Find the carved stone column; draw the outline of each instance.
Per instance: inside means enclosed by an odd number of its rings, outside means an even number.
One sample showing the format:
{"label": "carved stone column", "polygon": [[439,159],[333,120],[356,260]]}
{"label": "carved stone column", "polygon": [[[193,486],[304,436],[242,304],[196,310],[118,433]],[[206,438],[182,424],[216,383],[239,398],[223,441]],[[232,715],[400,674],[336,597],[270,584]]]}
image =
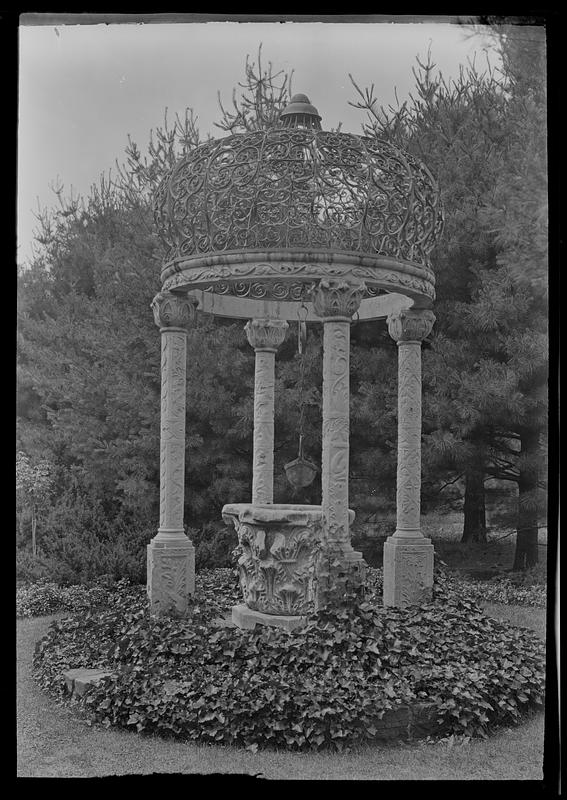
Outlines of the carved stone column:
{"label": "carved stone column", "polygon": [[423,537],[420,527],[421,458],[421,394],[422,390],[421,367],[421,342],[431,331],[435,318],[433,312],[423,309],[403,309],[388,317],[388,331],[398,346],[398,452],[397,475],[397,531],[384,543],[384,604],[388,606],[404,606],[426,601],[431,596],[433,581],[433,565],[434,549],[430,539]]}
{"label": "carved stone column", "polygon": [[[349,381],[350,331],[351,317],[358,309],[365,290],[364,284],[353,285],[346,282],[321,280],[313,293],[313,306],[316,314],[322,318],[324,332],[323,336],[322,479],[322,529],[324,547],[329,557],[329,562],[338,561],[342,566],[337,572],[330,569],[328,590],[340,590],[341,576],[355,588],[363,582],[365,565],[361,553],[354,551],[350,543],[348,492],[349,462]],[[322,588],[325,581],[320,581]]]}
{"label": "carved stone column", "polygon": [[255,350],[254,422],[253,447],[253,469],[252,504],[273,504],[274,395],[275,379],[275,352],[284,341],[288,325],[286,320],[265,319],[253,319],[246,324],[245,330],[249,343]]}
{"label": "carved stone column", "polygon": [[194,593],[195,584],[194,547],[184,532],[183,520],[184,506],[185,455],[186,361],[187,327],[195,315],[196,299],[171,292],[159,292],[151,303],[156,324],[160,327],[161,339],[161,425],[160,448],[160,526],[157,534],[147,548],[147,589],[152,613],[161,613],[172,608],[182,613],[187,607],[188,597]]}

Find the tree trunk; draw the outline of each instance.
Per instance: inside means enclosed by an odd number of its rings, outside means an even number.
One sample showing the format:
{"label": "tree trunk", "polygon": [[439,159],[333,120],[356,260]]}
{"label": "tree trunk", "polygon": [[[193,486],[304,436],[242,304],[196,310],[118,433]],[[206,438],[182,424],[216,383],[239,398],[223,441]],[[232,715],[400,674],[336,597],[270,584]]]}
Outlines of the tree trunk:
{"label": "tree trunk", "polygon": [[485,543],[487,539],[484,480],[484,470],[476,465],[465,470],[464,522],[463,532],[461,540],[462,543],[473,542],[480,542]]}
{"label": "tree trunk", "polygon": [[522,457],[519,474],[518,487],[518,515],[516,547],[513,567],[513,571],[525,570],[538,564],[538,515],[537,497],[538,485],[539,436],[536,430],[521,431],[521,451]]}
{"label": "tree trunk", "polygon": [[35,503],[32,506],[31,527],[32,525],[32,554],[35,558],[37,554],[36,537],[36,526],[37,524]]}

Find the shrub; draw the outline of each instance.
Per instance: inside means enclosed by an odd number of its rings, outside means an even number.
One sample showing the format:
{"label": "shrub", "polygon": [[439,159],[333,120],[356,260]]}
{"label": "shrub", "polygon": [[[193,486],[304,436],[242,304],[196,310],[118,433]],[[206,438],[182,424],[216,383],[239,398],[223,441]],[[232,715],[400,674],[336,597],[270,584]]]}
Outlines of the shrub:
{"label": "shrub", "polygon": [[111,594],[105,585],[95,585],[90,587],[78,585],[63,587],[48,581],[41,581],[34,584],[21,586],[16,590],[16,617],[33,617],[46,615],[61,611],[77,612],[98,607],[109,603]]}
{"label": "shrub", "polygon": [[546,607],[547,596],[545,584],[535,583],[531,585],[523,585],[516,583],[511,575],[496,576],[487,581],[477,581],[467,578],[457,577],[448,573],[443,573],[443,580],[456,592],[460,592],[470,600],[474,602],[486,602],[544,608]]}
{"label": "shrub", "polygon": [[[89,582],[104,574],[111,574],[116,581],[124,577],[135,583],[144,583],[146,578],[146,546],[158,531],[155,522],[131,511],[122,511],[112,517],[100,500],[84,491],[71,490],[63,494],[42,521],[39,554],[35,559],[26,549],[17,549],[17,579],[27,581],[45,579],[63,585]],[[195,546],[196,570],[230,566],[232,550],[237,542],[234,530],[221,523],[210,523],[197,530],[192,528],[187,532]]]}
{"label": "shrub", "polygon": [[195,567],[197,572],[204,569],[227,568],[232,565],[232,552],[237,543],[237,537],[233,527],[218,523],[207,523],[200,529],[191,529],[187,532],[195,547]]}
{"label": "shrub", "polygon": [[385,608],[373,594],[363,603],[313,615],[304,627],[291,632],[263,627],[250,631],[217,625],[214,619],[234,602],[231,571],[209,573],[184,619],[150,618],[142,592],[123,588],[106,611],[72,617],[55,623],[36,649],[34,665],[40,683],[47,689],[63,692],[62,670],[73,667],[103,667],[116,673],[85,693],[81,706],[93,721],[151,733],[247,747],[284,747],[290,749],[339,748],[376,738],[377,722],[387,710],[412,702],[430,702],[434,706],[440,732],[486,736],[489,726],[521,718],[522,711],[541,703],[544,684],[544,645],[533,633],[490,619],[473,603],[459,597],[443,578],[437,581],[434,601],[404,610]]}
{"label": "shrub", "polygon": [[62,586],[73,585],[80,581],[81,577],[72,566],[56,557],[39,554],[35,557],[27,550],[22,550],[16,552],[16,573],[18,583],[27,584],[37,582],[50,582]]}
{"label": "shrub", "polygon": [[35,582],[52,578],[52,565],[47,559],[40,557],[34,557],[29,550],[22,549],[16,549],[16,580],[19,582]]}
{"label": "shrub", "polygon": [[112,516],[99,499],[87,492],[73,489],[60,496],[42,522],[37,566],[32,564],[28,556],[19,556],[18,578],[31,580],[35,577],[43,577],[60,584],[89,582],[104,574],[110,574],[117,580],[125,576],[133,582],[144,582],[146,566],[146,545],[155,534],[155,526],[149,524],[147,519],[130,511],[122,511]]}
{"label": "shrub", "polygon": [[[76,612],[111,604],[125,595],[145,598],[145,587],[137,587],[124,578],[116,583],[111,575],[100,576],[92,585],[81,585],[61,586],[44,578],[33,583],[24,583],[16,588],[16,617],[25,618],[49,615],[61,611]],[[223,607],[228,608],[241,600],[237,576],[234,570],[225,568],[216,570],[203,570],[196,578],[196,590],[214,596]]]}
{"label": "shrub", "polygon": [[16,617],[30,617],[41,616],[51,614],[61,609],[62,605],[62,599],[61,588],[55,584],[44,581],[36,583],[28,587],[24,586],[17,589],[16,594]]}

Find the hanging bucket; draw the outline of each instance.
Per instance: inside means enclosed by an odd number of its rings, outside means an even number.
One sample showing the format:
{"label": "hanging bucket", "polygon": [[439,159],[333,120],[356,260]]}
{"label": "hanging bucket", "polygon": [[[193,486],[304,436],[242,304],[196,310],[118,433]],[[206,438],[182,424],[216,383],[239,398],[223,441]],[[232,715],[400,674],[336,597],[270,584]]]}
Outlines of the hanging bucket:
{"label": "hanging bucket", "polygon": [[298,458],[284,465],[286,476],[290,484],[296,488],[303,488],[310,485],[313,481],[318,471],[318,467],[303,456],[303,448],[302,435],[300,438]]}

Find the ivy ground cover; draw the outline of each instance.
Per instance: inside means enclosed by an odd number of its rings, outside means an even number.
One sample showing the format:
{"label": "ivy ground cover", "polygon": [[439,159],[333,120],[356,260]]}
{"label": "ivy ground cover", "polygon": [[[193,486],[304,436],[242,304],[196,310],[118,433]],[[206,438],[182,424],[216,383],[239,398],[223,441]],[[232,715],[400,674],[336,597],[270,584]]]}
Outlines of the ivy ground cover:
{"label": "ivy ground cover", "polygon": [[404,610],[382,608],[379,571],[373,571],[366,601],[309,617],[307,624],[291,633],[263,626],[250,632],[223,625],[221,619],[239,598],[230,570],[215,570],[199,576],[198,592],[185,618],[150,618],[144,589],[121,584],[106,609],[93,609],[53,623],[48,635],[37,644],[34,660],[35,676],[46,690],[64,695],[63,671],[74,667],[103,668],[115,673],[87,691],[78,707],[92,722],[183,739],[256,748],[275,747],[290,749],[342,749],[379,738],[379,721],[385,712],[406,704],[430,703],[441,735],[487,736],[492,728],[515,721],[543,702],[545,671],[544,643],[532,632],[490,618],[471,600],[459,593],[444,576],[437,576],[433,601]]}

